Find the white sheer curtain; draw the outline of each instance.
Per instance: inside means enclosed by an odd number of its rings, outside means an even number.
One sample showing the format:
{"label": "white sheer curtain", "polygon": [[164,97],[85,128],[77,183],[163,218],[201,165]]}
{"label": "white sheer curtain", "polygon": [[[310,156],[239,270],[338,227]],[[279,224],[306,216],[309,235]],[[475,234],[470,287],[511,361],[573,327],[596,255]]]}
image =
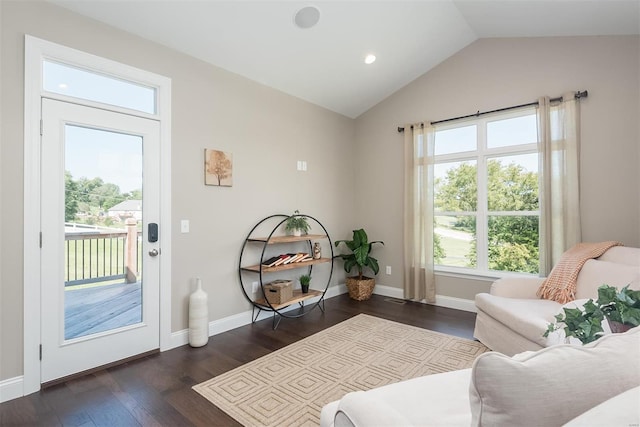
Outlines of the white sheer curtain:
{"label": "white sheer curtain", "polygon": [[405,172],[404,189],[404,298],[418,301],[425,300],[431,303],[435,302],[436,291],[433,264],[434,241],[433,236],[434,211],[433,206],[433,163],[435,131],[432,125],[405,125],[404,138]]}
{"label": "white sheer curtain", "polygon": [[575,99],[575,93],[563,94],[562,101],[552,104],[548,97],[539,98],[538,123],[540,139],[540,162],[539,169],[541,178],[540,187],[540,275],[547,276],[564,251],[581,241],[581,231],[579,181],[579,101]]}

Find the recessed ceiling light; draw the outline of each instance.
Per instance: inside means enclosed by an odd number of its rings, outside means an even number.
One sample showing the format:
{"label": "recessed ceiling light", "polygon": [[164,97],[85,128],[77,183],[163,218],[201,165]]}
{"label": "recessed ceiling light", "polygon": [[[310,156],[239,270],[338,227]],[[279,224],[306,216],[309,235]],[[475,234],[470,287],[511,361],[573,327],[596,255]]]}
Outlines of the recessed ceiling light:
{"label": "recessed ceiling light", "polygon": [[312,6],[308,6],[298,10],[294,16],[294,22],[299,28],[306,29],[310,28],[314,26],[318,23],[320,16],[320,11],[316,7]]}
{"label": "recessed ceiling light", "polygon": [[66,90],[68,87],[69,86],[65,83],[62,83],[58,84],[58,87],[63,90]]}
{"label": "recessed ceiling light", "polygon": [[376,61],[376,56],[372,54],[368,54],[365,58],[364,62],[366,63],[364,64],[371,64]]}

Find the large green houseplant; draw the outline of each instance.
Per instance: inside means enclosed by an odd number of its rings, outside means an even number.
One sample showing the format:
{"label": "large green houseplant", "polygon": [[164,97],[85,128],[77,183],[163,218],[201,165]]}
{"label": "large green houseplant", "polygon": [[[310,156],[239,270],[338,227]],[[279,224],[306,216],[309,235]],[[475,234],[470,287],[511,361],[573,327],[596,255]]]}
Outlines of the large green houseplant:
{"label": "large green houseplant", "polygon": [[543,337],[548,337],[550,333],[562,328],[561,324],[564,324],[565,337],[575,337],[584,344],[595,341],[605,334],[601,324],[606,318],[612,332],[621,332],[640,325],[640,291],[631,290],[628,285],[619,291],[614,287],[605,284],[598,288],[598,299],[594,302],[591,298],[584,304],[583,309],[563,307],[563,312],[555,316],[556,322],[549,324]]}
{"label": "large green houseplant", "polygon": [[353,230],[353,236],[352,240],[339,240],[334,243],[337,248],[342,242],[350,251],[350,253],[337,255],[344,260],[344,268],[347,273],[351,273],[352,268],[357,268],[358,276],[347,277],[346,282],[350,297],[357,300],[364,300],[369,299],[373,291],[376,279],[364,276],[364,269],[369,268],[376,276],[379,271],[378,261],[370,255],[373,245],[377,243],[384,244],[382,241],[377,241],[369,242],[367,234],[363,229]]}

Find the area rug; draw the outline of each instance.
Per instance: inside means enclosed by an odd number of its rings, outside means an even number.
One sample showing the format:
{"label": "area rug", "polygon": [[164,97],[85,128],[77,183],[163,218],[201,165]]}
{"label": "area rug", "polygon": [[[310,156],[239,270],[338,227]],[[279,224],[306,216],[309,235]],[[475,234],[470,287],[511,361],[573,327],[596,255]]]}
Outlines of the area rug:
{"label": "area rug", "polygon": [[481,343],[390,321],[365,314],[361,314],[193,387],[192,388],[244,426],[293,426],[318,425],[321,408],[327,403],[339,399],[350,391],[366,390],[407,379],[437,373],[469,368],[478,355],[489,350]]}

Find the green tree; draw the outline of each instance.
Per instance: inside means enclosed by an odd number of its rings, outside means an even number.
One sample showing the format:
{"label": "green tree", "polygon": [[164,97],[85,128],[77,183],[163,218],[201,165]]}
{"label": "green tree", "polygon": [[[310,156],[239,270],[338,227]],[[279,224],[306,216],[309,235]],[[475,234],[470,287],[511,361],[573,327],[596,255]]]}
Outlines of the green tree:
{"label": "green tree", "polygon": [[142,200],[142,190],[140,189],[136,189],[124,194],[125,200]]}
{"label": "green tree", "polygon": [[94,194],[96,195],[99,205],[102,210],[106,210],[125,200],[125,196],[121,193],[119,188],[116,184],[106,183],[99,187],[94,190]]}
{"label": "green tree", "polygon": [[78,187],[71,174],[69,171],[65,171],[65,221],[70,222],[74,220],[78,211]]}
{"label": "green tree", "polygon": [[[493,270],[538,273],[538,244],[538,216],[490,216],[488,223],[488,248],[489,268]],[[538,175],[534,172],[528,172],[520,165],[513,163],[505,165],[499,160],[492,159],[487,162],[487,203],[489,211],[538,211]],[[475,164],[463,163],[459,167],[448,170],[445,176],[436,180],[436,193],[435,204],[441,211],[475,211],[477,204],[477,168]],[[470,253],[466,255],[470,265],[476,265],[477,255],[477,247],[475,216],[460,216],[455,223],[455,227],[471,232],[473,238]]]}
{"label": "green tree", "polygon": [[437,264],[441,263],[443,258],[447,255],[446,254],[443,248],[441,242],[440,237],[439,235],[434,233],[434,263]]}
{"label": "green tree", "polygon": [[[119,203],[125,200],[142,200],[142,190],[138,189],[122,194],[118,185],[110,183],[105,183],[102,179],[98,177],[90,179],[84,177],[74,180],[70,172],[66,170],[65,175],[65,220],[68,221],[76,220],[76,215],[78,211],[86,212],[93,215],[97,215],[101,212],[105,211]],[[90,218],[83,219],[87,223],[93,223],[96,221]]]}
{"label": "green tree", "polygon": [[85,177],[80,177],[77,182],[78,192],[78,200],[82,202],[86,203],[90,206],[99,206],[98,196],[95,194],[95,190],[103,185],[104,185],[104,181],[100,178],[89,179]]}

